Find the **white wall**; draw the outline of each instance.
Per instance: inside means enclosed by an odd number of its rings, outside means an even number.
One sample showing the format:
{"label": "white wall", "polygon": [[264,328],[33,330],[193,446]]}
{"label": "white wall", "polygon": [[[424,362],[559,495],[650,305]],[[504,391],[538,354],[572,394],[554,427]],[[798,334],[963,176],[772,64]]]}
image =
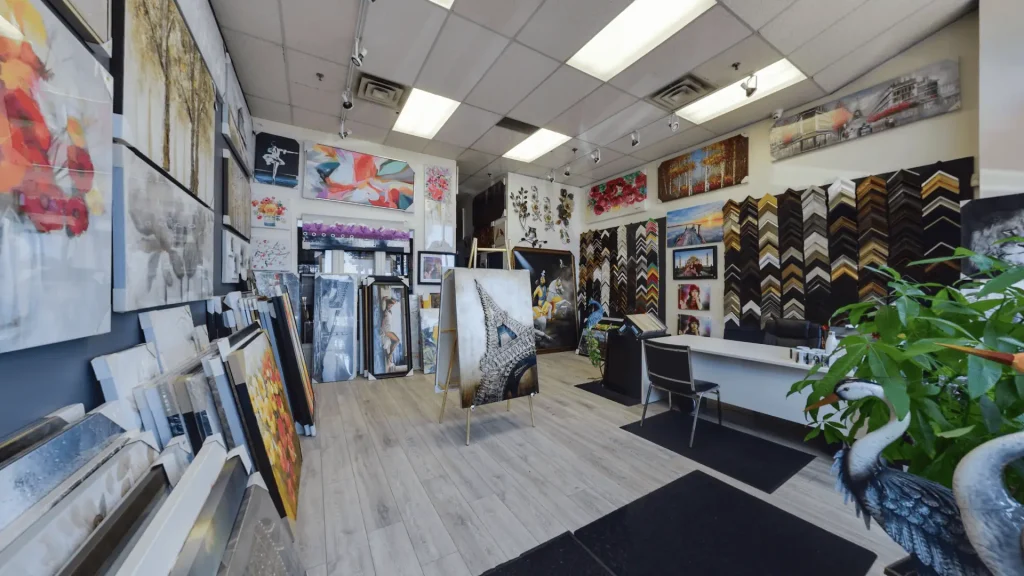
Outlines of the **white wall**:
{"label": "white wall", "polygon": [[1024,3],[1020,0],[986,0],[980,3],[980,71],[979,80],[981,96],[980,119],[980,160],[981,196],[992,196],[1024,192],[1024,163],[1021,158],[1024,147],[1024,38],[1019,31],[1024,20]]}
{"label": "white wall", "polygon": [[[449,167],[452,173],[452,195],[456,194],[458,177],[455,161],[400,149],[380,144],[351,139],[342,140],[337,134],[326,133],[261,119],[254,117],[254,128],[256,132],[267,132],[295,139],[301,143],[309,141],[408,162],[416,173],[414,185],[414,203],[409,211],[401,211],[320,200],[302,198],[302,175],[298,187],[294,189],[252,182],[252,198],[275,196],[285,202],[289,216],[289,225],[287,231],[253,228],[253,238],[272,238],[276,240],[288,239],[292,248],[290,268],[293,272],[297,270],[296,220],[304,214],[334,216],[346,218],[391,221],[403,224],[414,232],[414,248],[417,253],[424,248],[423,176],[425,164]],[[415,281],[417,262],[413,261],[411,280],[415,293],[439,292],[439,286],[419,286]],[[304,156],[299,163],[301,175],[304,164]],[[456,224],[453,218],[452,227]]]}
{"label": "white wall", "polygon": [[[533,186],[537,187],[541,204],[545,197],[550,198],[553,216],[557,221],[557,207],[560,201],[560,193],[563,188],[574,196],[574,206],[570,220],[569,233],[570,242],[566,244],[561,240],[557,224],[553,230],[546,230],[543,221],[534,221],[531,213],[528,225],[536,228],[539,239],[547,242],[539,248],[557,250],[567,250],[572,252],[578,269],[579,259],[579,237],[583,227],[582,209],[586,206],[580,188],[513,173],[509,173],[506,178],[506,236],[511,247],[529,246],[529,242],[520,242],[526,232],[521,225],[512,203],[514,195],[522,187],[529,193]],[[540,208],[543,212],[543,203]]]}
{"label": "white wall", "polygon": [[[584,230],[603,229],[649,218],[661,218],[669,211],[695,205],[782,193],[788,188],[798,189],[829,183],[840,177],[852,178],[978,155],[979,84],[978,13],[972,12],[900,54],[833,94],[800,108],[805,109],[869,87],[944,59],[959,60],[962,100],[960,111],[776,162],[771,160],[768,136],[772,121],[767,119],[713,140],[718,141],[739,133],[749,136],[749,183],[697,196],[664,203],[657,198],[659,165],[665,160],[706,145],[712,140],[672,154],[644,165],[648,180],[647,211],[584,225]],[[698,312],[694,315],[710,315],[714,322],[712,337],[723,337],[724,245],[718,243],[719,279],[697,283],[712,287],[711,312]],[[673,334],[676,329],[678,281],[672,280],[670,252],[666,259],[667,321]],[[1019,155],[1020,146],[1013,149]]]}

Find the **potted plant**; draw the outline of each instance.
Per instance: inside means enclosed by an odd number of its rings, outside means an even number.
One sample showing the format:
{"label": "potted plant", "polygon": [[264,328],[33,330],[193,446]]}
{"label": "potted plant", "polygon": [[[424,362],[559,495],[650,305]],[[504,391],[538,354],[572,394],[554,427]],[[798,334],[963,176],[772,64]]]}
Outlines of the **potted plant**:
{"label": "potted plant", "polygon": [[[1024,280],[1024,267],[958,248],[952,257],[917,261],[906,271],[911,277],[917,268],[959,258],[970,259],[980,272],[951,286],[913,282],[888,266],[873,270],[887,277],[891,295],[883,301],[862,302],[840,308],[833,318],[844,318],[856,328],[856,334],[842,339],[833,355],[834,363],[818,378],[811,378],[824,368],[815,365],[805,379],[794,384],[789,394],[809,389],[808,408],[832,393],[837,383],[848,375],[880,383],[899,420],[910,414],[912,423],[901,441],[892,442],[882,453],[884,458],[909,472],[951,488],[954,469],[967,452],[996,437],[1024,430],[1024,376],[1001,364],[941,346],[947,344],[1006,352],[1024,352],[1024,324],[1020,320],[1024,307],[1024,290],[1016,285]],[[840,404],[838,411],[823,413],[817,409],[809,410],[811,430],[806,439],[823,435],[828,442],[850,442],[889,423],[890,411],[884,403],[867,398]],[[1012,464],[1004,479],[1011,495],[1019,501],[1024,499],[1024,461]],[[1003,241],[1024,242],[1020,237]]]}

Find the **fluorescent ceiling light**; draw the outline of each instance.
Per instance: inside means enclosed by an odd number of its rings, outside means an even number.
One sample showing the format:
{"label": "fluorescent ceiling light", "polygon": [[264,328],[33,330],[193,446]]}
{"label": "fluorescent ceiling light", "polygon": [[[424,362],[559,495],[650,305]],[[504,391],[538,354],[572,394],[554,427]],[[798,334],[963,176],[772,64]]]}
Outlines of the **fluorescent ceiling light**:
{"label": "fluorescent ceiling light", "polygon": [[715,0],[635,0],[597,34],[566,63],[603,81],[609,80],[666,40],[716,4]]}
{"label": "fluorescent ceiling light", "polygon": [[805,75],[786,59],[782,59],[756,72],[758,89],[748,98],[742,84],[747,80],[745,78],[715,92],[676,111],[677,115],[694,124],[701,124],[782,90],[806,79]]}
{"label": "fluorescent ceiling light", "polygon": [[446,9],[450,10],[455,0],[429,0],[432,2]]}
{"label": "fluorescent ceiling light", "polygon": [[418,89],[414,87],[392,129],[396,131],[428,139],[433,138],[461,103],[453,100]]}
{"label": "fluorescent ceiling light", "polygon": [[504,157],[520,161],[529,163],[569,140],[570,137],[545,129],[541,129],[536,132],[503,155]]}

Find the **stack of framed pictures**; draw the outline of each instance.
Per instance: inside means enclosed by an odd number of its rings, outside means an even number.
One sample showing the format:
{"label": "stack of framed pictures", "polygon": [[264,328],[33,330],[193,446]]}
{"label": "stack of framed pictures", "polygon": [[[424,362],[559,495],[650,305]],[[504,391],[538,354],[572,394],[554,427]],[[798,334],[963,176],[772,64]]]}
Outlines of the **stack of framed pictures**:
{"label": "stack of framed pictures", "polygon": [[292,317],[289,297],[287,293],[272,298],[273,311],[271,321],[276,336],[281,365],[280,367],[291,403],[293,416],[297,424],[302,426],[306,435],[315,435],[315,400],[309,374],[306,368],[296,327]]}
{"label": "stack of framed pictures", "polygon": [[576,306],[576,269],[574,255],[568,251],[527,248],[514,248],[512,261],[514,269],[528,270],[530,275],[534,333],[536,340],[537,354],[576,350],[579,334]]}
{"label": "stack of framed pictures", "polygon": [[313,367],[313,377],[319,382],[330,382],[352,380],[358,372],[357,305],[358,282],[354,275],[343,275],[318,274],[314,280]]}
{"label": "stack of framed pictures", "polygon": [[401,278],[372,276],[366,279],[362,288],[362,309],[364,373],[367,378],[375,379],[411,375],[412,365],[409,302],[410,290],[406,280]]}

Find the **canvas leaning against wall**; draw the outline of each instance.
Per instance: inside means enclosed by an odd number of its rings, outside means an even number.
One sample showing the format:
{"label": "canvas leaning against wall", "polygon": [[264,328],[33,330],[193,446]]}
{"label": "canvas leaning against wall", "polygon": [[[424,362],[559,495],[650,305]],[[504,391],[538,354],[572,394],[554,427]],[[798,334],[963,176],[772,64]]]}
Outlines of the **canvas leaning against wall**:
{"label": "canvas leaning against wall", "polygon": [[11,30],[22,34],[18,41],[5,34],[13,54],[47,63],[45,80],[42,69],[27,67],[14,78],[5,79],[7,105],[0,115],[8,129],[6,146],[11,149],[0,158],[0,170],[5,176],[5,186],[0,189],[0,353],[110,332],[111,317],[112,167],[112,101],[105,85],[108,77],[89,52],[42,1],[24,1],[19,11],[2,14]]}
{"label": "canvas leaning against wall", "polygon": [[216,91],[212,77],[175,1],[156,0],[119,0],[115,10],[123,3],[124,15],[122,36],[115,30],[115,56],[120,54],[123,66],[123,81],[115,85],[115,109],[125,117],[121,138],[163,170],[208,207],[214,207],[214,152]]}
{"label": "canvas leaning against wall", "polygon": [[771,128],[769,136],[772,159],[778,160],[852,140],[928,118],[959,110],[961,106],[959,63],[948,59],[838,99],[778,120]]}
{"label": "canvas leaning against wall", "polygon": [[214,259],[214,212],[204,206],[131,150],[122,145],[115,145],[115,165],[116,227],[124,233],[118,234],[114,243],[114,310],[120,312],[205,299],[213,295]]}
{"label": "canvas leaning against wall", "polygon": [[371,278],[371,282],[363,288],[365,366],[368,376],[379,378],[409,375],[412,369],[411,333],[409,305],[409,288],[402,280],[395,278],[378,278]]}
{"label": "canvas leaning against wall", "polygon": [[575,260],[572,253],[567,251],[546,250],[525,248],[515,248],[513,252],[513,268],[530,271],[531,298],[536,345],[538,353],[565,351],[576,349],[579,334],[575,305],[576,299],[576,271]]}
{"label": "canvas leaning against wall", "polygon": [[415,172],[407,162],[342,149],[323,144],[307,144],[305,151],[305,169],[302,193],[304,198],[342,202],[405,211],[410,210],[413,204]]}
{"label": "canvas leaning against wall", "polygon": [[749,139],[741,134],[728,139],[713,143],[701,148],[662,162],[658,168],[659,182],[658,197],[663,203],[745,183],[748,177],[749,151]]}
{"label": "canvas leaning against wall", "polygon": [[350,275],[321,275],[316,276],[314,283],[314,305],[312,377],[320,382],[329,382],[350,380],[356,376],[358,362],[357,319],[356,310],[357,282],[355,277]]}

